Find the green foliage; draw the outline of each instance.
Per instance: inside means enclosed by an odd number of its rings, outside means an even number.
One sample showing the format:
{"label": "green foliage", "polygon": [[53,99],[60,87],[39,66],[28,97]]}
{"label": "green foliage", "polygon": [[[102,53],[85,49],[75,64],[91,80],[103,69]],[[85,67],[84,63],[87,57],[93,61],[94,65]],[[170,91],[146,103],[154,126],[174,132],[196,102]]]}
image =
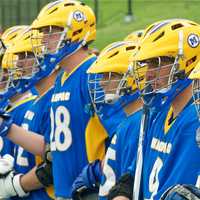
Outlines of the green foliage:
{"label": "green foliage", "polygon": [[[98,0],[99,4],[98,16],[97,33],[97,41],[92,45],[100,49],[101,49],[110,43],[115,41],[122,40],[126,36],[133,31],[140,29],[144,29],[148,25],[156,21],[171,18],[187,18],[195,21],[200,22],[199,12],[200,4],[200,0],[136,0],[132,0],[132,8],[134,16],[134,20],[129,23],[125,22],[124,19],[128,11],[127,4],[128,0]],[[0,20],[2,23],[3,27],[6,27],[18,24],[29,24],[33,21],[41,7],[52,0],[0,0],[0,10],[1,8]],[[90,6],[94,9],[94,0],[81,0]],[[20,13],[18,15],[18,9]]]}
{"label": "green foliage", "polygon": [[[150,24],[156,21],[171,18],[185,18],[193,20],[197,22],[200,22],[199,14],[200,2],[199,0],[190,0],[186,1],[182,0],[132,0],[132,8],[134,15],[134,20],[129,23],[124,22],[124,18],[127,13],[127,4],[128,0],[99,0],[99,9],[97,39],[93,45],[101,49],[110,43],[115,41],[122,40],[130,33],[134,31],[139,29],[143,29]],[[84,0],[87,4],[93,5],[93,0]]]}

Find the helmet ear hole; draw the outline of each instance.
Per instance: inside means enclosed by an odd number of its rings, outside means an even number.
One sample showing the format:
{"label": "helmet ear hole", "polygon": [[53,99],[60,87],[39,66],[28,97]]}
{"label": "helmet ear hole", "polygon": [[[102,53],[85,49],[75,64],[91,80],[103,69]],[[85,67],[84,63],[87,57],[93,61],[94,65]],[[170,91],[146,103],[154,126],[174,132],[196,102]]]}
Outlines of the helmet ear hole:
{"label": "helmet ear hole", "polygon": [[154,42],[158,40],[164,36],[165,32],[164,31],[158,35],[153,41]]}
{"label": "helmet ear hole", "polygon": [[76,4],[72,3],[67,3],[63,5],[66,7],[69,6],[74,6]]}

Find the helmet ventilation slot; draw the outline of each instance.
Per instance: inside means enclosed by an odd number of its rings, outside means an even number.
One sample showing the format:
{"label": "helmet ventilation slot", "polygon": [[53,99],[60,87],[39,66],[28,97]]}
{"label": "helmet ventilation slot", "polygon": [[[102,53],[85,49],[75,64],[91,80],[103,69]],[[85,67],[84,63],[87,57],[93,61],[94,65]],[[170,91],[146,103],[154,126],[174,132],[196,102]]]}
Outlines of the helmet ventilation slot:
{"label": "helmet ventilation slot", "polygon": [[126,47],[126,51],[132,50],[136,48],[136,46],[128,46],[130,47]]}
{"label": "helmet ventilation slot", "polygon": [[158,35],[153,41],[154,42],[158,40],[162,37],[163,37],[165,32],[164,31]]}
{"label": "helmet ventilation slot", "polygon": [[173,30],[179,29],[180,28],[184,26],[184,25],[179,23],[179,24],[172,25],[171,28]]}
{"label": "helmet ventilation slot", "polygon": [[66,7],[69,6],[74,6],[76,4],[72,3],[67,3],[63,5]]}
{"label": "helmet ventilation slot", "polygon": [[120,52],[118,51],[108,57],[109,58],[111,58],[115,56]]}

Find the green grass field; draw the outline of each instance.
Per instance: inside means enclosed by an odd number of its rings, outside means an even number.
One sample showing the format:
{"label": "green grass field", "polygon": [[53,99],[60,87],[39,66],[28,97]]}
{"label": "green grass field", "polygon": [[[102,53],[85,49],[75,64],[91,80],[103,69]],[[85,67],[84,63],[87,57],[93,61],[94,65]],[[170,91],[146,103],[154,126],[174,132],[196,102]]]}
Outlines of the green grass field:
{"label": "green grass field", "polygon": [[[148,25],[156,21],[171,18],[185,18],[193,20],[200,23],[200,13],[199,15],[200,7],[200,1],[198,0],[182,1],[184,0],[133,0],[133,4],[134,20],[130,23],[125,23],[124,18],[127,12],[127,0],[99,0],[99,20],[97,32],[97,39],[94,44],[97,48],[102,49],[106,45],[114,41],[123,40],[123,38],[131,32],[140,29],[144,29]],[[93,6],[93,0],[85,0],[83,1],[89,4],[89,5]]]}
{"label": "green grass field", "polygon": [[[200,23],[200,0],[132,0],[133,4],[132,7],[134,14],[134,20],[130,23],[125,23],[124,18],[127,12],[127,0],[99,0],[99,10],[97,32],[97,39],[93,46],[101,49],[110,43],[115,41],[122,40],[128,34],[133,31],[140,29],[144,29],[148,25],[156,21],[169,18],[187,18],[195,21]],[[52,0],[0,0],[0,21],[4,21],[4,26],[6,27],[16,25],[20,18],[20,24],[30,24],[35,17],[37,16],[38,2],[41,7]],[[94,0],[81,0],[93,8],[94,8]],[[20,14],[17,13],[17,9],[20,9]]]}

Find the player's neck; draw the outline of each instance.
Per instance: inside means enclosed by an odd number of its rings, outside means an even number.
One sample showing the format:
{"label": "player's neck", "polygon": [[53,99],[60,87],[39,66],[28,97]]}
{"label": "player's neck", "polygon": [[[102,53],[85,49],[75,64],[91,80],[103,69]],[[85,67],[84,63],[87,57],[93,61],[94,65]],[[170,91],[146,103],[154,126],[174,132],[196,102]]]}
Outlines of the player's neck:
{"label": "player's neck", "polygon": [[73,71],[73,69],[77,67],[83,60],[87,58],[89,54],[88,51],[83,48],[80,49],[75,53],[68,57],[63,59],[60,63],[59,66],[63,68],[65,71],[65,72],[69,73]]}
{"label": "player's neck", "polygon": [[30,96],[30,91],[26,91],[26,92],[22,94],[18,93],[10,99],[10,102],[13,104],[15,104],[21,100],[26,98],[26,97]]}
{"label": "player's neck", "polygon": [[38,92],[39,96],[41,96],[45,93],[46,93],[47,90],[51,87],[52,87],[55,81],[56,76],[58,72],[58,70],[57,70],[50,75],[44,78],[38,82],[35,86],[35,87]]}
{"label": "player's neck", "polygon": [[192,85],[190,85],[173,100],[172,105],[174,118],[178,116],[179,114],[184,108],[188,103],[192,97]]}
{"label": "player's neck", "polygon": [[125,112],[128,116],[138,111],[142,108],[143,104],[142,100],[141,99],[141,98],[138,99],[130,103],[126,106],[125,106],[124,110]]}

